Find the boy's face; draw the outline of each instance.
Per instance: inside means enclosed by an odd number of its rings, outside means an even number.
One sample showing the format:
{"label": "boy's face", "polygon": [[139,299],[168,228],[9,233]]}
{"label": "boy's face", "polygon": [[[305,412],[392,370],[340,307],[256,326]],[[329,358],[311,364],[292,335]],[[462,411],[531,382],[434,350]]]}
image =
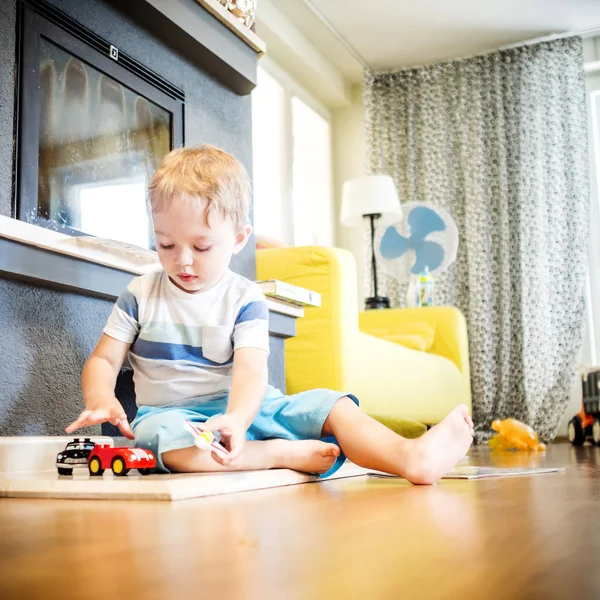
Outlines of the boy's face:
{"label": "boy's face", "polygon": [[163,268],[175,285],[189,293],[207,290],[218,283],[229,265],[232,255],[241,251],[245,245],[252,230],[248,224],[238,228],[231,220],[225,220],[215,213],[210,214],[210,225],[207,219],[206,204],[199,205],[193,202],[174,201],[165,212],[153,212],[153,221],[159,258]]}

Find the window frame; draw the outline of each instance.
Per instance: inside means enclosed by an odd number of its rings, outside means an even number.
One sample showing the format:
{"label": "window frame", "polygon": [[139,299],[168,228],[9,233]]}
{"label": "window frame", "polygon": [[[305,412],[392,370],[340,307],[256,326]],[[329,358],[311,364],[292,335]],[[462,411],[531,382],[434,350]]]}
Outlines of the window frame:
{"label": "window frame", "polygon": [[[586,74],[586,102],[588,109],[589,143],[590,205],[590,230],[600,223],[600,108],[596,110],[600,105],[600,70]],[[598,353],[600,346],[600,324],[597,317],[600,312],[600,299],[595,292],[600,286],[600,282],[596,273],[600,266],[600,244],[596,237],[591,234],[590,241],[588,274],[586,280],[587,311],[586,318],[586,325],[587,333],[584,338],[583,359],[597,365]]]}

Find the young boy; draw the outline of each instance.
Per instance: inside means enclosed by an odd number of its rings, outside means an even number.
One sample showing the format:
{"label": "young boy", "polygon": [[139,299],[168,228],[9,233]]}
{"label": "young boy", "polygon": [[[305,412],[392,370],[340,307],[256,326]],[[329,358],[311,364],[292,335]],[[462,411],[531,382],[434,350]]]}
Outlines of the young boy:
{"label": "young boy", "polygon": [[[228,269],[232,256],[243,249],[252,231],[248,223],[250,184],[244,167],[230,155],[211,146],[177,149],[167,155],[148,186],[161,270],[134,279],[118,299],[100,341],[83,369],[82,382],[85,410],[66,430],[69,434],[79,428],[108,421],[118,426],[125,436],[154,451],[160,471],[194,472],[288,468],[311,473],[332,474],[347,458],[361,466],[406,477],[410,482],[428,484],[440,479],[465,453],[472,442],[473,425],[465,405],[457,407],[439,424],[416,440],[406,440],[363,413],[353,395],[320,389],[287,396],[267,385],[268,309],[259,286]],[[133,368],[139,412],[130,426],[114,391],[116,378],[127,355]],[[212,431],[220,431],[229,454],[225,459],[195,447],[192,435],[183,426],[183,421],[204,422]]]}

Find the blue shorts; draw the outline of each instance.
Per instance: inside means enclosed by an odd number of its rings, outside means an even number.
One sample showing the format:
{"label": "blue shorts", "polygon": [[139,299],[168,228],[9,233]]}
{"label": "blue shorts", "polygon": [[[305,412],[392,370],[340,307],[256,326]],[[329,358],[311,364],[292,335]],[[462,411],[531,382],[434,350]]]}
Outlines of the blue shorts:
{"label": "blue shorts", "polygon": [[[358,399],[352,395],[325,389],[316,389],[287,396],[269,385],[266,396],[257,415],[248,430],[246,436],[247,440],[261,441],[276,438],[290,440],[322,439],[328,442],[337,443],[334,437],[322,438],[322,430],[327,417],[338,400],[346,395],[358,405]],[[135,419],[131,424],[136,438],[135,445],[152,450],[157,458],[157,472],[170,473],[161,460],[163,452],[194,446],[194,437],[183,426],[183,421],[202,422],[215,415],[225,413],[227,406],[227,395],[206,402],[182,406],[169,406],[165,407],[141,406]],[[337,471],[347,458],[341,453],[330,470],[320,477],[326,477]]]}

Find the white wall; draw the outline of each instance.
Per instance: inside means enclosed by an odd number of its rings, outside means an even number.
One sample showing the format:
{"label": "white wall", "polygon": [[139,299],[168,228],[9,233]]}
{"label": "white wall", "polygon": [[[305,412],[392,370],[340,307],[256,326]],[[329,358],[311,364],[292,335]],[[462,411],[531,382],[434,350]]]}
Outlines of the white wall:
{"label": "white wall", "polygon": [[600,60],[600,36],[584,39],[584,62],[594,62]]}
{"label": "white wall", "polygon": [[365,155],[364,107],[362,93],[362,85],[355,85],[351,90],[351,105],[332,109],[332,130],[334,185],[336,220],[335,245],[348,250],[354,255],[357,266],[357,285],[359,309],[364,310],[365,289],[364,291],[365,263],[364,229],[343,227],[339,221],[341,205],[343,184],[346,180],[365,175]]}
{"label": "white wall", "polygon": [[[262,65],[281,82],[291,82],[287,87],[306,92],[324,108],[330,118],[332,141],[334,212],[333,216],[334,230],[333,245],[349,250],[354,255],[357,266],[357,287],[359,308],[364,309],[364,238],[362,230],[344,228],[339,223],[342,187],[345,180],[364,175],[365,158],[364,109],[362,95],[362,83],[352,85],[350,74],[342,72],[331,59],[330,54],[321,52],[307,33],[308,29],[300,30],[300,23],[310,23],[310,18],[305,15],[299,23],[287,17],[278,0],[262,0],[257,20],[257,33],[267,42],[268,54],[262,61]],[[346,50],[345,65],[351,64],[354,60],[354,73],[360,72],[361,66],[353,55]],[[330,50],[337,45],[339,54],[340,41],[331,33]],[[313,105],[314,109],[324,116],[323,112]],[[300,98],[308,102],[306,95]],[[324,27],[318,21],[317,26]]]}

